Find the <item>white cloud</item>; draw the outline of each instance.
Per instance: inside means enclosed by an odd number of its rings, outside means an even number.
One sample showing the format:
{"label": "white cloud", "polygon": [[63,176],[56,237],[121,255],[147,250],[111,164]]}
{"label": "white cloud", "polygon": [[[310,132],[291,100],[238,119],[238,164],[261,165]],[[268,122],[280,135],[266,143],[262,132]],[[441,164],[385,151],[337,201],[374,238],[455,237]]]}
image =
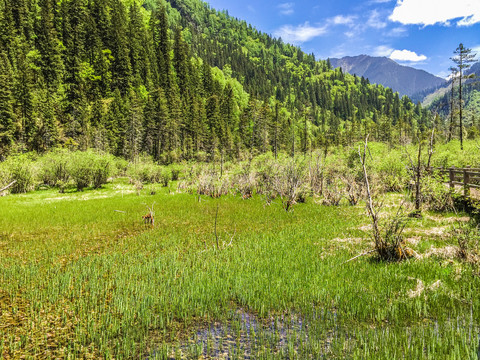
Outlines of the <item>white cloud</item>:
{"label": "white cloud", "polygon": [[328,22],[334,25],[343,25],[352,26],[357,18],[356,16],[351,16],[353,15],[347,16],[342,15],[338,15],[334,17],[329,19]]}
{"label": "white cloud", "polygon": [[256,13],[256,11],[254,7],[250,5],[248,5],[247,8],[250,12],[255,13]]}
{"label": "white cloud", "polygon": [[326,57],[331,58],[341,58],[345,56],[349,53],[347,49],[348,45],[346,44],[341,44],[331,49],[330,54]]}
{"label": "white cloud", "polygon": [[380,17],[380,13],[376,10],[373,10],[370,14],[367,24],[368,26],[377,29],[381,29],[386,27],[387,26],[386,22],[382,21]]}
{"label": "white cloud", "polygon": [[469,26],[474,24],[480,22],[480,1],[476,0],[397,0],[396,7],[388,19],[405,24],[416,24],[425,26],[437,24],[442,24],[447,26],[450,24],[450,20],[459,19],[456,23],[459,26]]}
{"label": "white cloud", "polygon": [[406,36],[407,34],[407,29],[403,27],[397,27],[396,28],[385,30],[387,31],[383,34],[386,36],[393,37],[399,37]]}
{"label": "white cloud", "polygon": [[290,2],[286,3],[282,3],[277,6],[277,7],[280,11],[280,14],[285,15],[292,15],[294,12],[294,8],[295,4],[293,2]]}
{"label": "white cloud", "polygon": [[446,80],[449,80],[450,76],[451,78],[451,73],[450,73],[446,71],[442,71],[434,75],[437,76]]}
{"label": "white cloud", "polygon": [[382,45],[381,46],[377,46],[373,51],[373,55],[375,56],[386,57],[390,56],[394,50],[388,46]]}
{"label": "white cloud", "polygon": [[423,61],[428,59],[425,55],[419,55],[414,52],[407,50],[403,49],[405,50],[395,50],[390,54],[389,58],[396,61],[414,62],[418,62]]}
{"label": "white cloud", "polygon": [[307,21],[303,25],[299,25],[295,27],[291,25],[285,25],[278,29],[274,32],[274,36],[283,38],[281,39],[288,43],[298,44],[301,43],[306,42],[316,37],[323,35],[327,32],[327,26],[311,26]]}

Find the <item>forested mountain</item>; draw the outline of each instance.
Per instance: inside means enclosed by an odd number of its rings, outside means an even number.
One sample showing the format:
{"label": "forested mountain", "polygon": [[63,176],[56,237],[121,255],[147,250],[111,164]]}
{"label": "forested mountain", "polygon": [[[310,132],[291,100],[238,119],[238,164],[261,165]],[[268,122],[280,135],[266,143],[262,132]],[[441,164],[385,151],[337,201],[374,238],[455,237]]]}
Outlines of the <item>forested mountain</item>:
{"label": "forested mountain", "polygon": [[[475,62],[470,68],[465,71],[465,76],[474,75],[473,79],[466,79],[464,84],[462,86],[462,91],[463,97],[462,101],[464,109],[465,122],[467,127],[474,126],[479,128],[480,124],[480,118],[478,115],[480,112],[480,62]],[[457,116],[458,102],[458,81],[454,84],[456,85],[453,90],[453,104],[452,101],[452,97],[451,80],[445,86],[426,96],[424,103],[426,106],[434,112],[446,116],[450,114],[452,106],[454,107],[454,121]],[[473,133],[476,137],[476,132]]]}
{"label": "forested mountain", "polygon": [[370,79],[371,83],[381,84],[386,87],[389,87],[403,95],[411,96],[423,91],[439,87],[447,82],[443,79],[433,75],[423,70],[419,70],[408,66],[401,65],[390,59],[385,57],[373,57],[366,55],[361,55],[352,57],[347,56],[340,59],[330,59],[331,63],[333,67],[341,67],[343,71]]}
{"label": "forested mountain", "polygon": [[94,148],[132,159],[141,154],[150,155],[162,162],[196,158],[209,160],[220,154],[231,157],[270,151],[305,151],[320,145],[348,143],[369,133],[378,140],[394,141],[401,136],[412,138],[431,125],[430,113],[388,88],[371,84],[365,78],[345,74],[339,69],[332,69],[329,61],[317,61],[314,56],[259,31],[246,23],[215,10],[199,0],[61,0],[2,0],[0,4],[0,157],[19,151],[44,151],[57,146],[83,149]]}

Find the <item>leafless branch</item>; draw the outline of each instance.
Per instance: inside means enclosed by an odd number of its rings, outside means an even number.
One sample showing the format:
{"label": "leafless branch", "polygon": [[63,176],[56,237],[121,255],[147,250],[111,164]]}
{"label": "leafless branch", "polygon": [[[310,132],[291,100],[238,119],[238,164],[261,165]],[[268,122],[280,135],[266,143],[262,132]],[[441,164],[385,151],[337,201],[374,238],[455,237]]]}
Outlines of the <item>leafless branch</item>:
{"label": "leafless branch", "polygon": [[1,190],[0,188],[0,192],[6,191],[7,190],[13,186],[17,181],[15,180],[13,181],[9,184],[3,188]]}
{"label": "leafless branch", "polygon": [[217,222],[218,214],[219,204],[217,204],[215,219],[215,224],[214,231],[216,240],[217,250],[219,250],[219,240],[217,232]]}

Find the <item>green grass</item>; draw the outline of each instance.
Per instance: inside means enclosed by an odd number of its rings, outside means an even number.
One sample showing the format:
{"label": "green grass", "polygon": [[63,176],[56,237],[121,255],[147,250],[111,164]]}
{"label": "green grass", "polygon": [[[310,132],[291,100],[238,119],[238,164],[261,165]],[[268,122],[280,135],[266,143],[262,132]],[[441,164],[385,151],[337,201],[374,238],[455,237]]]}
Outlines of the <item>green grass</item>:
{"label": "green grass", "polygon": [[[369,232],[358,229],[368,223],[363,205],[331,207],[320,206],[310,199],[287,214],[277,200],[268,206],[260,195],[246,201],[232,195],[216,199],[176,193],[159,186],[143,190],[138,197],[124,179],[118,179],[102,189],[63,194],[48,190],[0,198],[0,358],[57,358],[145,358],[155,352],[154,358],[185,354],[180,345],[212,323],[227,324],[238,337],[236,344],[224,342],[236,357],[243,358],[243,352],[248,352],[256,358],[322,358],[394,359],[413,358],[444,359],[476,359],[479,328],[480,280],[467,265],[433,256],[399,263],[384,263],[367,256],[345,264],[346,260],[370,248]],[[285,315],[300,317],[307,326],[301,329],[294,328],[284,336],[285,346],[277,346],[282,335],[268,323]],[[241,340],[242,322],[235,313],[241,308],[264,325],[246,335],[255,340],[248,350]],[[424,235],[415,248],[419,251],[448,244],[448,240]],[[409,231],[424,230],[445,224],[426,218],[409,222]],[[156,228],[144,227],[141,217],[155,201]],[[192,358],[209,353],[200,342],[188,350]],[[220,249],[215,248],[214,221],[217,204],[219,208],[217,230],[220,240]],[[417,278],[425,284],[425,290],[416,298],[408,294],[417,287]],[[440,279],[439,288],[428,288]]]}

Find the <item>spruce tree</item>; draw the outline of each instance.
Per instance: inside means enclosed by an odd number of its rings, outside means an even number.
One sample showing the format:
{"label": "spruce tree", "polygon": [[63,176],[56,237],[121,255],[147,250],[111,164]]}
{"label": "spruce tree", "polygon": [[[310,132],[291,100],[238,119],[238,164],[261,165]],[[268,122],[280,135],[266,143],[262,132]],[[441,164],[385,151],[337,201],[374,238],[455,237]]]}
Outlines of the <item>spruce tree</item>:
{"label": "spruce tree", "polygon": [[59,133],[58,126],[55,114],[54,101],[53,96],[48,90],[44,89],[41,96],[41,102],[38,110],[39,114],[39,123],[37,126],[37,131],[35,137],[35,150],[43,152],[48,150],[57,145],[59,138]]}
{"label": "spruce tree", "polygon": [[151,86],[151,68],[150,59],[151,55],[150,42],[146,29],[144,25],[144,20],[138,4],[135,2],[130,6],[129,16],[130,18],[128,32],[130,61],[132,69],[132,77],[136,87],[143,85],[150,89]]}
{"label": "spruce tree", "polygon": [[152,31],[152,37],[155,51],[157,67],[158,80],[157,86],[167,89],[171,86],[170,81],[170,68],[171,64],[170,57],[170,47],[169,28],[166,10],[163,5],[158,9],[154,10],[151,16],[151,22],[150,26]]}
{"label": "spruce tree", "polygon": [[460,136],[461,150],[463,150],[463,116],[462,109],[463,111],[462,94],[462,81],[464,78],[464,73],[471,65],[471,63],[476,62],[475,57],[476,55],[472,53],[472,49],[466,48],[464,46],[461,42],[454,52],[455,56],[450,59],[457,65],[453,68],[456,69],[458,74],[459,88],[459,120]]}
{"label": "spruce tree", "polygon": [[13,79],[12,68],[5,52],[4,51],[0,53],[0,157],[4,157],[7,153],[14,140],[15,122],[15,116],[13,110],[13,98],[12,93]]}
{"label": "spruce tree", "polygon": [[121,94],[125,96],[128,92],[130,84],[131,66],[129,56],[129,51],[126,26],[127,22],[125,7],[122,0],[113,0],[112,9],[112,13],[110,33],[110,41],[109,45],[112,52],[113,59],[112,66],[112,71],[113,87],[119,89]]}
{"label": "spruce tree", "polygon": [[40,17],[36,26],[36,47],[39,51],[41,56],[41,68],[43,76],[48,86],[55,90],[58,86],[62,73],[62,67],[63,67],[58,40],[54,23],[54,16],[52,2],[55,0],[39,0],[40,12]]}
{"label": "spruce tree", "polygon": [[27,55],[28,47],[24,45],[18,48],[17,67],[14,82],[14,90],[15,106],[17,110],[17,114],[20,125],[20,129],[19,140],[23,145],[31,143],[35,132],[35,122],[33,114],[34,110],[34,103],[33,95],[34,83],[32,71]]}

